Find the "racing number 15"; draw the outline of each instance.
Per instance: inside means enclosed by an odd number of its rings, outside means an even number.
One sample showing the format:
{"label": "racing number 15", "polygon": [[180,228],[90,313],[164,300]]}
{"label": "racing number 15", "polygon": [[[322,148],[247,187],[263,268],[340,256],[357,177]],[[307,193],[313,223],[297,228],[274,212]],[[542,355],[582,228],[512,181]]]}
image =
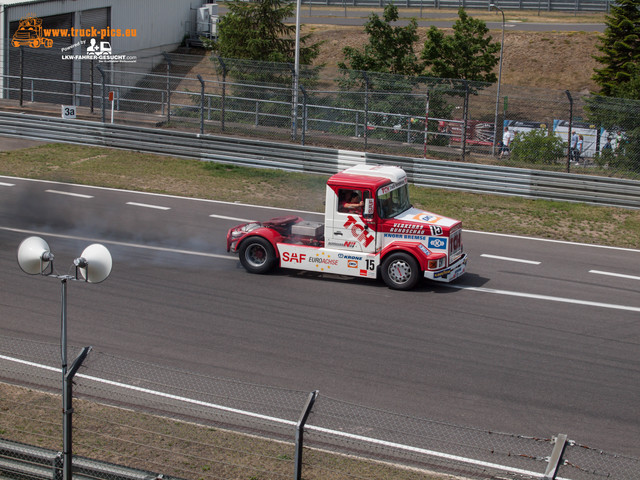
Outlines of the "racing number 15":
{"label": "racing number 15", "polygon": [[372,271],[375,269],[375,264],[374,260],[370,259],[367,259],[366,262],[366,269]]}

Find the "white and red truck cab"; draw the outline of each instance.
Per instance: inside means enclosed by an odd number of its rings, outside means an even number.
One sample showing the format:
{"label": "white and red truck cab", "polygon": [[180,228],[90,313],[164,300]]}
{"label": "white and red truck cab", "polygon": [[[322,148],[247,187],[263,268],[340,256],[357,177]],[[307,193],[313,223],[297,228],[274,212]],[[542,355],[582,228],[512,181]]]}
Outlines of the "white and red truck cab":
{"label": "white and red truck cab", "polygon": [[239,225],[229,230],[227,236],[227,251],[238,253],[241,262],[247,271],[254,273],[266,273],[276,266],[294,269],[370,278],[381,277],[390,288],[404,290],[412,289],[422,277],[443,282],[450,282],[466,273],[467,256],[462,249],[462,222],[414,208],[410,203],[406,173],[401,168],[388,166],[358,165],[334,175],[327,181],[324,223],[306,221],[295,215],[274,218],[263,222],[251,222]]}

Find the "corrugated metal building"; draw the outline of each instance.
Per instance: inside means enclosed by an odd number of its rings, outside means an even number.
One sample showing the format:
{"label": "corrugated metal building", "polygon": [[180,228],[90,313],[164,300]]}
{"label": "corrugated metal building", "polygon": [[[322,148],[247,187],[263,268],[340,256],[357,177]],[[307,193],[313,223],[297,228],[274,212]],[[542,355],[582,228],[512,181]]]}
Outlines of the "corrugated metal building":
{"label": "corrugated metal building", "polygon": [[99,59],[87,59],[88,54],[93,51],[113,55],[108,63],[112,72],[123,59],[128,58],[127,71],[138,71],[142,73],[149,71],[163,58],[161,52],[174,50],[193,29],[197,10],[204,4],[204,0],[0,0],[0,65],[2,98],[16,98],[21,72],[29,85],[29,78],[48,78],[50,83],[43,90],[51,90],[52,84],[56,84],[54,91],[60,92],[60,98],[50,98],[52,93],[32,100],[59,103],[69,102],[68,95],[78,93],[76,82],[88,82],[91,75],[95,73],[94,65]]}

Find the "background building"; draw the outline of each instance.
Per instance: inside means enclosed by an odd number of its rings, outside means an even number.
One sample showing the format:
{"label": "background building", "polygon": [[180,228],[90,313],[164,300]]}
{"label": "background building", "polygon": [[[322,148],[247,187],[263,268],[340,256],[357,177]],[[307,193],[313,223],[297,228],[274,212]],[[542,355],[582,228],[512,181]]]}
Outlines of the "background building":
{"label": "background building", "polygon": [[[102,83],[102,78],[95,79],[97,66],[101,61],[86,58],[88,48],[92,43],[115,56],[125,56],[129,59],[125,70],[142,74],[152,71],[163,59],[162,52],[170,52],[180,45],[194,30],[198,8],[204,4],[202,0],[0,0],[0,65],[2,98],[18,98],[20,87],[27,92],[27,100],[79,105],[88,102],[89,84]],[[102,61],[104,71],[108,72],[107,83],[116,74],[121,60]]]}

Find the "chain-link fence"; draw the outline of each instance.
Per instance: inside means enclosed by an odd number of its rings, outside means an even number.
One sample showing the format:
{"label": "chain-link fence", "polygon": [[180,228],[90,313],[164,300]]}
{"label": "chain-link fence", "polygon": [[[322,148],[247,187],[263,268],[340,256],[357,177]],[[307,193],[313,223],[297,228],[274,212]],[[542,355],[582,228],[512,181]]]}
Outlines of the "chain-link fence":
{"label": "chain-link fence", "polygon": [[640,102],[573,93],[568,91],[508,86],[484,83],[348,71],[340,71],[336,77],[324,77],[322,69],[301,66],[296,89],[294,65],[219,58],[211,55],[163,54],[138,59],[136,63],[94,65],[77,80],[64,80],[64,71],[52,67],[50,77],[24,75],[32,63],[57,65],[54,52],[12,48],[10,56],[22,55],[22,60],[10,62],[12,75],[4,75],[3,97],[34,108],[45,103],[77,106],[79,112],[102,117],[105,122],[115,112],[115,122],[126,121],[128,115],[145,115],[157,125],[214,134],[236,135],[268,140],[398,155],[630,178],[640,178]]}
{"label": "chain-link fence", "polygon": [[[634,479],[640,469],[640,459],[607,453],[570,440],[559,445],[560,434],[542,438],[470,428],[379,410],[320,395],[311,406],[308,393],[215,378],[124,359],[93,350],[74,380],[73,427],[74,473],[85,478],[120,480],[137,478],[230,479],[294,478],[299,458],[303,479],[425,479],[442,478],[435,473],[471,478],[542,478],[552,463],[553,451],[565,449],[558,459],[558,478],[581,479],[611,478]],[[0,444],[0,472],[15,472],[10,478],[42,478],[41,474],[26,475],[11,461],[20,460],[22,465],[44,468],[51,479],[51,469],[59,473],[61,465],[55,454],[61,447],[60,396],[0,384],[0,438],[52,450],[50,455],[22,446]],[[55,392],[60,390],[59,346],[0,336],[0,359],[3,380]],[[310,404],[311,414],[302,425],[302,411]],[[87,459],[108,463],[88,468]],[[303,426],[304,437],[295,433],[298,425]],[[298,447],[304,446],[304,454],[298,458]],[[50,458],[44,467],[38,457]],[[545,478],[556,478],[554,473]]]}

